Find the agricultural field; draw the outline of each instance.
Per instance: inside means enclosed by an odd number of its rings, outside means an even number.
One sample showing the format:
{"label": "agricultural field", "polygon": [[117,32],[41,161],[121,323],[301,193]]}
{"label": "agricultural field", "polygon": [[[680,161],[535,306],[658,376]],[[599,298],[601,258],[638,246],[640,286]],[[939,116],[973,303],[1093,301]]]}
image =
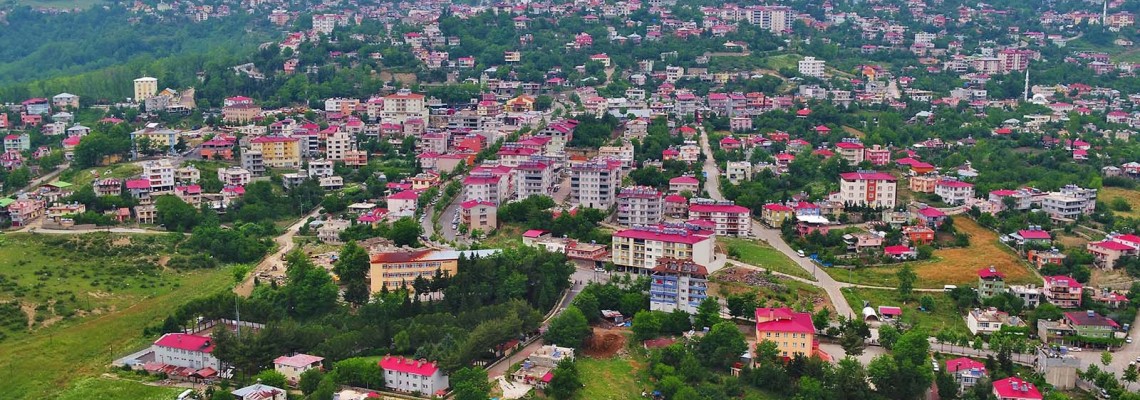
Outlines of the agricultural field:
{"label": "agricultural field", "polygon": [[[7,335],[0,343],[0,354],[6,355],[0,362],[0,393],[11,399],[39,398],[74,393],[73,398],[116,398],[115,393],[139,393],[142,399],[159,394],[145,394],[140,388],[121,388],[118,382],[84,381],[105,371],[112,359],[143,347],[153,339],[141,336],[144,328],[161,320],[174,308],[194,298],[225,290],[233,285],[232,268],[203,269],[178,271],[168,266],[169,256],[182,236],[154,235],[113,235],[103,233],[71,236],[12,234],[0,236],[0,303],[18,304],[23,314],[5,315],[0,331]],[[25,318],[23,329],[13,329],[12,316]]]}
{"label": "agricultural field", "polygon": [[727,238],[718,238],[718,245],[723,247],[722,251],[732,258],[744,263],[766,268],[778,272],[810,280],[814,280],[810,273],[802,268],[798,264],[776,249],[762,242],[747,239]]}
{"label": "agricultural field", "polygon": [[[911,266],[918,277],[914,287],[921,288],[941,288],[945,285],[967,285],[976,283],[978,270],[992,265],[1006,276],[1006,282],[1010,284],[1040,283],[1040,278],[1011,250],[999,243],[997,234],[979,225],[971,219],[959,216],[954,218],[954,227],[970,236],[970,243],[968,247],[940,249],[934,251],[932,259],[907,263]],[[857,284],[888,287],[897,287],[896,274],[904,264],[887,266],[867,267],[852,270],[832,269],[828,271],[835,280]]]}
{"label": "agricultural field", "polygon": [[1122,199],[1130,206],[1131,210],[1118,210],[1113,207],[1113,213],[1118,216],[1134,218],[1140,218],[1140,191],[1116,187],[1103,187],[1098,190],[1097,196],[1097,200],[1112,206],[1114,200],[1118,198]]}
{"label": "agricultural field", "polygon": [[[904,304],[897,290],[850,288],[843,288],[842,293],[851,306],[857,311],[861,309],[864,301],[869,302],[870,306],[877,309],[878,306],[900,306],[903,310],[903,321],[913,321],[916,327],[925,328],[929,334],[933,336],[940,331],[947,330],[960,334],[969,334],[963,316],[958,313],[953,300],[947,294],[940,292],[916,292],[912,294],[913,299]],[[933,312],[919,311],[919,298],[928,295],[935,299],[935,306]]]}

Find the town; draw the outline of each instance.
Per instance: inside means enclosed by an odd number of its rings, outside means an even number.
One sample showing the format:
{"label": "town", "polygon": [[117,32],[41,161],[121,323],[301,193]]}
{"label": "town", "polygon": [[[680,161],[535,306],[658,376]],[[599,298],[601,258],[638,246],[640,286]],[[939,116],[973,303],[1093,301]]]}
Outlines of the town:
{"label": "town", "polygon": [[[0,398],[327,400],[445,398],[461,399],[1125,399],[1140,399],[1140,343],[1132,343],[1140,296],[1140,98],[1137,1],[970,2],[954,0],[848,0],[720,3],[680,0],[474,2],[98,1],[61,8],[45,0],[0,4],[0,32],[20,42],[0,55],[0,127],[0,355]],[[49,32],[70,25],[79,37],[101,37],[85,48]],[[52,48],[73,50],[71,57],[44,58]],[[131,34],[147,43],[123,45]]]}

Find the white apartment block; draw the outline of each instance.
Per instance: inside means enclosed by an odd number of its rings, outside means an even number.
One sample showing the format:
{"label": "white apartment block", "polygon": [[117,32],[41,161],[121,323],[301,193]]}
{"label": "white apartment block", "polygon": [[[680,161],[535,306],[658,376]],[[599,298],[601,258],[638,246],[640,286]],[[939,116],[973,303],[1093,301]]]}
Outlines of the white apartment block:
{"label": "white apartment block", "polygon": [[717,235],[734,236],[750,236],[752,229],[751,209],[736,205],[732,202],[719,202],[707,199],[696,199],[689,205],[688,216],[690,220],[703,220],[712,221],[715,225],[715,231]]}
{"label": "white apartment block", "polygon": [[640,186],[621,188],[617,196],[617,223],[624,226],[647,225],[656,224],[662,222],[664,205],[662,193],[651,187]]}
{"label": "white apartment block", "polygon": [[536,195],[542,195],[549,196],[553,191],[555,181],[552,167],[545,163],[534,161],[526,161],[521,163],[514,169],[516,186],[517,198],[521,200]]}
{"label": "white apartment block", "polygon": [[715,236],[696,235],[685,229],[648,227],[628,229],[614,233],[612,237],[611,254],[612,262],[622,271],[645,274],[657,266],[656,260],[661,257],[689,260],[701,265],[709,265],[713,262],[715,241]]}
{"label": "white apartment block", "polygon": [[1086,215],[1091,214],[1095,208],[1097,189],[1086,189],[1073,185],[1068,185],[1063,187],[1057,192],[1051,192],[1041,198],[1041,207],[1043,211],[1055,219],[1066,219],[1070,220],[1075,219],[1082,215]]}
{"label": "white apartment block", "polygon": [[809,77],[820,78],[824,77],[825,61],[817,59],[812,56],[808,56],[798,62],[798,71],[800,75]]}
{"label": "white apartment block", "polygon": [[313,160],[308,163],[307,175],[311,178],[320,178],[329,177],[334,175],[334,163],[330,160]]}
{"label": "white apartment block", "polygon": [[733,184],[738,184],[743,181],[751,181],[753,171],[751,162],[745,161],[729,161],[726,165],[726,175],[728,180]]}
{"label": "white apartment block", "polygon": [[383,122],[402,124],[409,119],[419,119],[423,121],[428,121],[429,114],[429,110],[426,106],[425,95],[413,93],[407,90],[401,90],[397,93],[384,97],[383,107],[381,114],[381,118]]}
{"label": "white apartment block", "polygon": [[172,192],[176,183],[175,174],[175,169],[170,159],[162,159],[145,162],[143,166],[142,178],[149,181],[152,195],[158,195]]}
{"label": "white apartment block", "polygon": [[847,204],[883,208],[894,208],[896,203],[896,195],[897,179],[888,173],[878,172],[853,172],[841,174],[840,179],[840,190],[838,198],[832,199]]}
{"label": "white apartment block", "polygon": [[422,360],[407,359],[402,357],[385,356],[379,363],[384,373],[384,383],[386,388],[403,393],[415,393],[426,396],[438,396],[449,387],[448,377],[435,363]]}
{"label": "white apartment block", "polygon": [[944,179],[935,183],[935,194],[941,198],[943,202],[952,205],[957,205],[964,204],[969,200],[974,198],[974,185],[969,183],[953,180],[948,180]]}
{"label": "white apartment block", "polygon": [[777,34],[780,34],[792,28],[793,18],[793,12],[789,7],[783,6],[754,6],[748,8],[746,16],[749,23],[753,24]]}
{"label": "white apartment block", "polygon": [[218,178],[222,183],[223,185],[232,186],[245,186],[252,180],[252,173],[244,168],[238,167],[228,167],[226,168],[220,168],[217,170]]}
{"label": "white apartment block", "polygon": [[348,132],[340,131],[326,138],[326,159],[333,161],[344,161],[349,151],[354,150],[355,139]]}
{"label": "white apartment block", "polygon": [[596,160],[576,164],[571,167],[571,192],[570,197],[572,204],[578,206],[606,210],[615,204],[617,189],[621,181],[621,163],[617,161]]}

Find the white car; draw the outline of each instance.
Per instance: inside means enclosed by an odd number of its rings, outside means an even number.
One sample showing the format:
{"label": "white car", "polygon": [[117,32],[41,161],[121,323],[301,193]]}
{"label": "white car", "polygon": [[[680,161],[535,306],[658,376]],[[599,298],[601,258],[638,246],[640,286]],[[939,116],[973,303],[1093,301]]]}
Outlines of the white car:
{"label": "white car", "polygon": [[797,250],[798,256],[801,257],[806,257],[806,256],[803,250]]}
{"label": "white car", "polygon": [[1132,344],[1132,338],[1129,336],[1128,338],[1127,336],[1125,342],[1130,344],[1131,342]]}

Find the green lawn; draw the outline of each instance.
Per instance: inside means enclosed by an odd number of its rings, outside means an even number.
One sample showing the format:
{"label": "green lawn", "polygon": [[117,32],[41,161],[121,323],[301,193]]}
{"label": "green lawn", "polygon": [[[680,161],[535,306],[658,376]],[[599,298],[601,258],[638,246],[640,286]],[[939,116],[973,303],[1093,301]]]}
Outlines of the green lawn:
{"label": "green lawn", "polygon": [[87,378],[79,381],[67,390],[59,394],[57,399],[62,400],[120,399],[141,400],[168,400],[173,399],[185,390],[184,388],[171,388],[146,385],[138,382],[128,380],[105,378]]}
{"label": "green lawn", "polygon": [[[101,374],[113,359],[144,347],[153,339],[140,335],[145,327],[159,323],[174,309],[192,299],[226,290],[233,285],[231,268],[182,272],[167,270],[155,264],[164,246],[148,242],[164,240],[167,236],[145,235],[131,236],[100,234],[69,236],[21,234],[0,235],[0,275],[5,276],[0,286],[0,302],[14,300],[26,305],[39,306],[35,313],[44,317],[31,331],[9,331],[9,337],[0,342],[0,391],[5,399],[40,399],[75,393],[71,398],[150,398],[132,396],[136,389],[122,388],[115,382],[83,381]],[[97,390],[107,390],[108,395],[98,395]],[[76,311],[71,317],[63,318],[68,311]]]}
{"label": "green lawn", "polygon": [[764,59],[765,65],[770,69],[778,71],[782,68],[797,68],[799,62],[803,57],[797,54],[784,54],[767,57]]}
{"label": "green lawn", "polygon": [[124,179],[138,174],[142,172],[142,168],[137,165],[129,163],[121,163],[112,165],[79,170],[68,170],[63,172],[59,179],[74,184],[76,190],[81,187],[91,185],[94,180],[108,178],[117,178]]}
{"label": "green lawn", "polygon": [[620,400],[640,398],[642,391],[651,392],[651,386],[648,381],[647,372],[643,370],[647,365],[645,361],[628,357],[618,357],[607,359],[597,359],[584,356],[576,359],[577,367],[580,372],[582,381],[585,385],[578,397],[582,399],[601,400]]}
{"label": "green lawn", "polygon": [[769,269],[773,271],[807,279],[814,280],[813,276],[784,254],[772,247],[764,243],[748,239],[726,238],[720,238],[719,241],[724,244],[728,253],[741,262]]}
{"label": "green lawn", "polygon": [[[898,306],[903,308],[903,321],[908,321],[914,323],[916,327],[925,328],[929,334],[933,335],[943,330],[949,330],[961,334],[969,334],[962,314],[958,314],[952,299],[946,294],[940,292],[936,293],[914,292],[912,300],[904,304],[898,292],[893,290],[850,288],[843,288],[842,292],[849,303],[857,312],[862,309],[864,300],[868,301],[872,307],[877,310],[879,306]],[[935,299],[935,308],[933,312],[918,311],[920,297],[929,295]]]}

